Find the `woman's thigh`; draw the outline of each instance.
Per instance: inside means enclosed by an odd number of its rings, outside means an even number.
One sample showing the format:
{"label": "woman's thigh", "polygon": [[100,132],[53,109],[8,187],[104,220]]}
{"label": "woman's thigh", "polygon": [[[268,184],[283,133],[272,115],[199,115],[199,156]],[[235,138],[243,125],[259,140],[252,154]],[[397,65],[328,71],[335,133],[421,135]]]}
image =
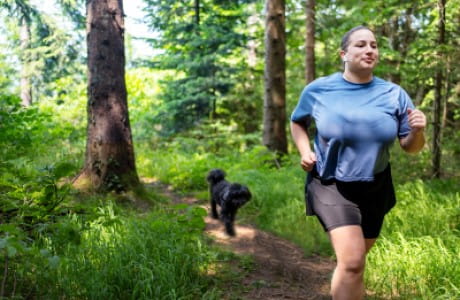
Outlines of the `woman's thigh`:
{"label": "woman's thigh", "polygon": [[345,226],[338,227],[329,231],[330,239],[337,257],[337,261],[338,265],[344,264],[348,267],[353,268],[360,268],[364,266],[368,243],[364,237],[363,232],[361,226],[357,225],[351,225]]}

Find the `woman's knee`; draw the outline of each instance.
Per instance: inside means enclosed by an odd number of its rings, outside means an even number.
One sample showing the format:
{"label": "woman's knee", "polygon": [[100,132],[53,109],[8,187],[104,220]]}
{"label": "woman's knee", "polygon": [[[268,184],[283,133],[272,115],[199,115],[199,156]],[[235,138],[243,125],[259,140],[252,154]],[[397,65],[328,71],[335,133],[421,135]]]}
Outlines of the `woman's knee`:
{"label": "woman's knee", "polygon": [[361,255],[355,255],[357,254],[350,256],[341,260],[337,261],[337,266],[342,270],[347,273],[360,275],[360,274],[364,273],[365,263],[366,259],[365,258],[365,254]]}

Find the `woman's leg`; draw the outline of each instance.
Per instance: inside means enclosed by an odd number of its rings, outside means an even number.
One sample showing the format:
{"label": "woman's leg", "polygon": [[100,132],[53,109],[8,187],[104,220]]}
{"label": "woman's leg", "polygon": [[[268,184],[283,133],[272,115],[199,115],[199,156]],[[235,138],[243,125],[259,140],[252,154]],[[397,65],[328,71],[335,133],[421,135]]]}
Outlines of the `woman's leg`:
{"label": "woman's leg", "polygon": [[361,227],[357,225],[350,225],[336,228],[330,231],[329,234],[337,259],[337,265],[332,278],[331,287],[331,292],[333,300],[354,300],[363,299],[365,292],[363,278],[367,251],[371,248],[375,240],[366,240],[363,235]]}
{"label": "woman's leg", "polygon": [[373,239],[365,239],[366,253],[367,254],[373,246],[375,243],[377,239],[375,238]]}

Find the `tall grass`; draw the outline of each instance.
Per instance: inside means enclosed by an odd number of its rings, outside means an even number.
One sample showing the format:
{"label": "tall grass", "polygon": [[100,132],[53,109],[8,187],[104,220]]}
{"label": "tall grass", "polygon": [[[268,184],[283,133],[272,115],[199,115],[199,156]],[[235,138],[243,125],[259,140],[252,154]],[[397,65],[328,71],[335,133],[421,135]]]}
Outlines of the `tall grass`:
{"label": "tall grass", "polygon": [[441,180],[419,181],[397,185],[397,193],[398,203],[394,210],[387,216],[381,238],[369,255],[368,264],[367,282],[370,289],[376,292],[376,297],[384,298],[411,299],[460,299],[460,191],[456,180]]}
{"label": "tall grass", "polygon": [[77,243],[70,243],[56,235],[44,240],[45,249],[49,249],[48,260],[36,259],[43,264],[34,271],[35,275],[31,283],[34,287],[32,296],[42,299],[201,299],[220,299],[221,292],[213,287],[213,280],[206,272],[216,260],[216,252],[211,251],[200,235],[203,229],[202,209],[191,209],[185,214],[169,211],[155,211],[141,218],[137,216],[116,216],[110,208],[112,206],[106,206],[103,210],[101,217],[92,222],[86,230],[78,231],[83,233]]}

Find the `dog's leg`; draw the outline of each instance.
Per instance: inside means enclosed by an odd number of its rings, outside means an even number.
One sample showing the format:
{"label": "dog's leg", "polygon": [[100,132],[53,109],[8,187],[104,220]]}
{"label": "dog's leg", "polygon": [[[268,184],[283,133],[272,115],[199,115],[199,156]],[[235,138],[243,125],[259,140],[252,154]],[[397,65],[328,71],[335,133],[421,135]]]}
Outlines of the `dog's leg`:
{"label": "dog's leg", "polygon": [[236,234],[234,228],[234,223],[236,212],[236,208],[235,210],[231,210],[230,213],[229,219],[230,219],[229,225],[229,229],[227,230],[231,236],[235,236]]}
{"label": "dog's leg", "polygon": [[225,227],[226,233],[230,236],[235,236],[236,234],[235,232],[233,223],[229,222],[227,223],[225,223]]}
{"label": "dog's leg", "polygon": [[215,197],[211,197],[211,214],[214,219],[218,219],[219,218],[217,210],[217,204],[214,198]]}
{"label": "dog's leg", "polygon": [[221,218],[225,225],[225,229],[226,233],[230,236],[235,236],[236,234],[234,229],[234,225],[235,211],[231,209],[229,209],[225,207],[225,208],[222,209],[221,214]]}

